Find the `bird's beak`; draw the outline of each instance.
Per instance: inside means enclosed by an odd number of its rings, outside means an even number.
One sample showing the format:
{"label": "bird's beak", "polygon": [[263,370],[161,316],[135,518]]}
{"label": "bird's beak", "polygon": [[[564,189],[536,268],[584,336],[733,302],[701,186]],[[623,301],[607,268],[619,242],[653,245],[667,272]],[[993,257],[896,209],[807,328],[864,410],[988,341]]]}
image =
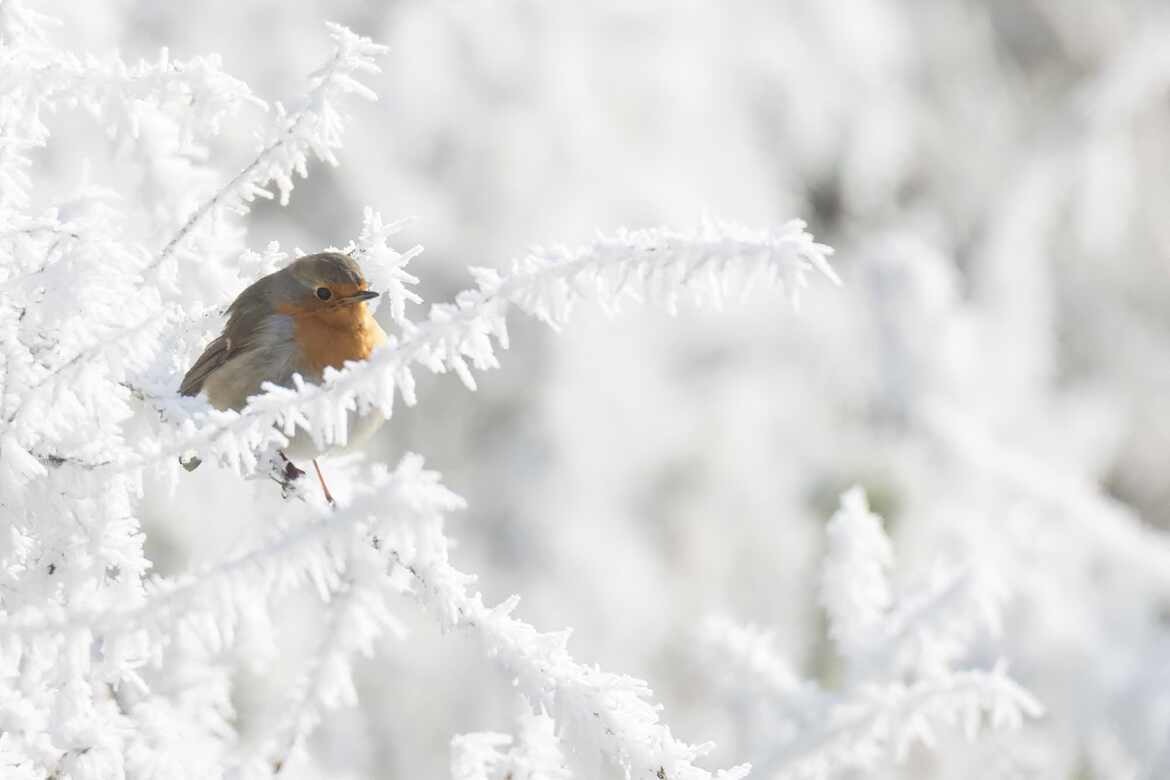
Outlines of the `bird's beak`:
{"label": "bird's beak", "polygon": [[370,300],[379,297],[381,294],[375,291],[365,290],[354,293],[355,294],[345,297],[346,302],[358,302]]}

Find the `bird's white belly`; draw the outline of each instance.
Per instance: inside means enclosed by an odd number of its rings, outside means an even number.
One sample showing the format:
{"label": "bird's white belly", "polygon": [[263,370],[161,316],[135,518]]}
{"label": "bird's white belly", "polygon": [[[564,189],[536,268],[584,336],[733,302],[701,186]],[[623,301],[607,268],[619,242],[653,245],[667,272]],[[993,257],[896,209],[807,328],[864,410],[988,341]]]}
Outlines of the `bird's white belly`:
{"label": "bird's white belly", "polygon": [[330,444],[318,448],[309,432],[299,428],[283,450],[287,458],[300,465],[312,459],[328,454],[340,453],[364,445],[384,423],[385,419],[381,413],[376,410],[372,410],[364,416],[352,411],[347,413],[347,438],[344,445]]}

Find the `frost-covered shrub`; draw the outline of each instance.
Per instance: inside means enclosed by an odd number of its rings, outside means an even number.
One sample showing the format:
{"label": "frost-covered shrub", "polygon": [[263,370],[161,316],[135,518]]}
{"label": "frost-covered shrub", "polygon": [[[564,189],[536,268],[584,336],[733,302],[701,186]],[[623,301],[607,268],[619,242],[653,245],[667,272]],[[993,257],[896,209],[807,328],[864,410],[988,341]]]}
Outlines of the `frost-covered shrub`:
{"label": "frost-covered shrub", "polygon": [[[1168,551],[1164,526],[1165,257],[1166,22],[1157,2],[739,1],[685,6],[661,2],[353,3],[244,4],[65,3],[61,26],[14,0],[0,0],[0,774],[117,775],[437,776],[448,763],[456,776],[705,776],[702,767],[754,763],[754,777],[786,772],[901,777],[1156,777],[1166,773]],[[336,374],[325,388],[272,389],[243,414],[222,414],[173,393],[178,377],[221,323],[222,308],[244,285],[301,252],[348,239],[390,304],[380,315],[396,341],[367,365]],[[344,508],[325,516],[312,492],[286,503],[266,476],[267,454],[291,425],[337,440],[348,405],[390,411],[397,395],[421,408],[395,417],[367,460],[326,464]],[[765,289],[740,303],[737,289],[774,274],[790,288],[823,255],[796,224],[759,233],[711,220],[694,230],[608,231],[582,250],[534,250],[508,269],[475,271],[467,291],[463,267],[494,265],[531,239],[586,237],[594,225],[689,223],[704,206],[763,225],[799,212],[835,247],[844,287],[814,284],[799,317]],[[996,671],[998,660],[1047,713],[968,742],[946,718],[1028,701]],[[718,611],[773,628],[770,642],[727,628],[714,662],[687,664],[695,616]],[[858,481],[886,519],[892,570],[871,522],[836,522],[829,556],[819,550],[837,492]],[[426,266],[378,213],[425,213]],[[223,50],[231,71],[268,97],[321,63],[284,107],[260,99],[203,49]],[[563,326],[575,301],[580,317],[555,338],[504,322],[509,311]],[[319,19],[339,17],[394,48],[388,53],[335,25],[321,35]],[[577,627],[574,639],[533,629],[504,595],[517,590],[531,624]],[[645,683],[597,671],[582,658],[650,680],[666,711],[655,711]],[[471,504],[462,505],[404,448],[420,451]],[[483,377],[505,335],[514,342],[505,371]],[[290,191],[315,160],[343,166]],[[822,588],[820,561],[858,572]],[[744,661],[748,684],[727,691],[716,684]],[[419,366],[482,384],[476,397]],[[439,306],[419,317],[415,275]],[[197,453],[207,462],[197,473],[180,472],[177,457]],[[705,759],[685,743],[708,738],[719,744]],[[593,316],[598,303],[624,310],[613,320]],[[1108,493],[1148,510],[1142,520]],[[448,558],[482,575],[473,585]]]}
{"label": "frost-covered shrub", "polygon": [[709,619],[702,636],[714,659],[727,669],[727,696],[754,713],[750,727],[766,756],[755,765],[762,776],[785,778],[831,778],[850,771],[885,771],[903,763],[914,746],[927,745],[946,755],[954,748],[945,739],[953,731],[973,741],[986,723],[993,728],[1018,728],[1026,717],[1039,717],[1044,711],[1035,698],[1010,679],[1001,663],[989,669],[969,668],[962,664],[978,631],[999,631],[1002,585],[964,565],[939,567],[930,576],[906,583],[905,592],[895,597],[891,587],[892,548],[878,517],[870,512],[862,489],[855,488],[842,496],[840,508],[827,525],[828,551],[822,569],[820,597],[828,619],[828,632],[842,664],[837,685],[829,690],[816,681],[801,679],[773,648],[774,633],[720,619]]}

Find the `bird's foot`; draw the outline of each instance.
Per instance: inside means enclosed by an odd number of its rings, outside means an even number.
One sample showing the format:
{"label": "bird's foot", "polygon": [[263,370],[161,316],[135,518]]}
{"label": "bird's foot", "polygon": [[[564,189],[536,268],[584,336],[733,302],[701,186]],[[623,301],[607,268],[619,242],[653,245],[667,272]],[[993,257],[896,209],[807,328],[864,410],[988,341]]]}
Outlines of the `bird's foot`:
{"label": "bird's foot", "polygon": [[281,452],[281,457],[284,463],[283,472],[286,481],[292,482],[305,476],[306,472],[298,467],[285,456]]}
{"label": "bird's foot", "polygon": [[271,459],[269,477],[281,487],[282,498],[287,499],[294,496],[303,500],[302,491],[303,485],[301,480],[307,473],[298,467],[281,451],[277,451],[276,455]]}

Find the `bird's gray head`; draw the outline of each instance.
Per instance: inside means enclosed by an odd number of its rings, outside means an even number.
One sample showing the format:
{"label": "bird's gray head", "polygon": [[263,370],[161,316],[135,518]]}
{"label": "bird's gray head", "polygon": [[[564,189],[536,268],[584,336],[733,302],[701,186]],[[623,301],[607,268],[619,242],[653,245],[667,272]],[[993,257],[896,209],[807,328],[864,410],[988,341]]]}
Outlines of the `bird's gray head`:
{"label": "bird's gray head", "polygon": [[258,305],[266,306],[269,311],[293,316],[332,313],[377,297],[378,293],[368,290],[368,285],[357,262],[349,256],[335,252],[326,252],[301,257],[282,270],[262,279],[242,294],[236,303],[241,306]]}
{"label": "bird's gray head", "polygon": [[315,288],[319,286],[364,288],[366,283],[359,266],[350,256],[335,252],[324,252],[299,258],[287,267],[287,273],[308,287]]}

